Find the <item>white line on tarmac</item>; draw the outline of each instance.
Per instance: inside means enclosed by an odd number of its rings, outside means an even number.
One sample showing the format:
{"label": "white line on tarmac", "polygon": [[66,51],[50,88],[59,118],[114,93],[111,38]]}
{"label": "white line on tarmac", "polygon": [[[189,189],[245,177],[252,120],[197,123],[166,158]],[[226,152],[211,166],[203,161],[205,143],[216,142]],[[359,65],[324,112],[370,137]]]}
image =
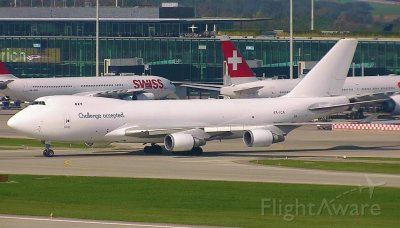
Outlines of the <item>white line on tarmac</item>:
{"label": "white line on tarmac", "polygon": [[11,219],[20,220],[41,221],[53,222],[72,223],[92,224],[103,225],[107,225],[128,226],[145,227],[166,228],[189,228],[192,226],[183,226],[163,225],[149,224],[121,222],[108,222],[94,221],[86,220],[60,219],[48,218],[34,217],[26,216],[28,217],[22,216],[12,216],[0,215],[0,219]]}

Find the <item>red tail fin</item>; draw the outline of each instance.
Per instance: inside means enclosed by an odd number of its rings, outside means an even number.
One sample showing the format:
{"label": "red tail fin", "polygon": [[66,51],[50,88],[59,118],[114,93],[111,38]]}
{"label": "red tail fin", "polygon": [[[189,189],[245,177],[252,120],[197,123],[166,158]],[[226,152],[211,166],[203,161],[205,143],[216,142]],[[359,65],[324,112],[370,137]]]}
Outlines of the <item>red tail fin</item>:
{"label": "red tail fin", "polygon": [[4,63],[0,61],[0,74],[11,74],[11,73],[7,67]]}
{"label": "red tail fin", "polygon": [[248,65],[245,60],[237,49],[233,42],[227,36],[223,36],[221,39],[221,45],[224,57],[224,61],[226,61],[228,70],[228,74],[231,78],[238,77],[255,77],[254,73]]}

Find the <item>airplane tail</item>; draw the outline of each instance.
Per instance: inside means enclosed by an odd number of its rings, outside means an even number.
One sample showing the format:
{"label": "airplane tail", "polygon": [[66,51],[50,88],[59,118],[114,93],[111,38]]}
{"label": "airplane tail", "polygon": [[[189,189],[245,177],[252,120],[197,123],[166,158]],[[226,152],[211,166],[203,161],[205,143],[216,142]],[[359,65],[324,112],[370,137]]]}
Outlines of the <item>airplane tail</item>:
{"label": "airplane tail", "polygon": [[2,62],[0,60],[0,81],[4,81],[6,79],[11,79],[16,78],[9,70],[6,65]]}
{"label": "airplane tail", "polygon": [[248,65],[246,61],[242,56],[238,49],[236,47],[234,43],[230,40],[228,36],[221,36],[221,46],[223,53],[224,57],[224,61],[227,65],[228,76],[232,84],[240,84],[257,80],[254,73]]}
{"label": "airplane tail", "polygon": [[343,86],[355,52],[358,40],[354,39],[341,39],[331,49],[312,69],[291,92],[284,96],[287,97],[319,97],[336,96],[341,95]]}

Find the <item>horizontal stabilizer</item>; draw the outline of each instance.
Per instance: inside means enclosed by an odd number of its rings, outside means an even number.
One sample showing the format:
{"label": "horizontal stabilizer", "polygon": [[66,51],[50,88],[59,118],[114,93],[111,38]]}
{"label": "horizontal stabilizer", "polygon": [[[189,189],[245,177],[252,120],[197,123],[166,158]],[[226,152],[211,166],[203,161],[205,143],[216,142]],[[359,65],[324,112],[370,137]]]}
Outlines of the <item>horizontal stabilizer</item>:
{"label": "horizontal stabilizer", "polygon": [[233,89],[233,92],[238,93],[244,94],[245,93],[254,93],[263,88],[265,87],[263,86],[256,86],[254,87],[241,87]]}
{"label": "horizontal stabilizer", "polygon": [[209,86],[210,85],[194,84],[182,84],[179,86],[183,87],[199,89],[214,91],[220,91],[221,87]]}
{"label": "horizontal stabilizer", "polygon": [[2,90],[6,89],[8,84],[14,81],[15,80],[9,80],[5,81],[0,81],[0,90]]}

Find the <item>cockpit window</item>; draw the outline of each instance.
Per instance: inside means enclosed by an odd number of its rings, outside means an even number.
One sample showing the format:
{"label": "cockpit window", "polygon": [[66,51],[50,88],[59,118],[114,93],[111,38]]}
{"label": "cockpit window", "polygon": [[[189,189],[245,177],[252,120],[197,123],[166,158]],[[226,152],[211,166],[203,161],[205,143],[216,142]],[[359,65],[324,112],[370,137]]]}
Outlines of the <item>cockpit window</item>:
{"label": "cockpit window", "polygon": [[33,105],[46,105],[44,101],[34,101],[30,104]]}

